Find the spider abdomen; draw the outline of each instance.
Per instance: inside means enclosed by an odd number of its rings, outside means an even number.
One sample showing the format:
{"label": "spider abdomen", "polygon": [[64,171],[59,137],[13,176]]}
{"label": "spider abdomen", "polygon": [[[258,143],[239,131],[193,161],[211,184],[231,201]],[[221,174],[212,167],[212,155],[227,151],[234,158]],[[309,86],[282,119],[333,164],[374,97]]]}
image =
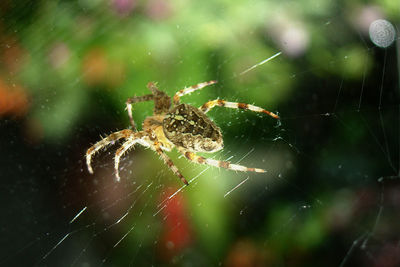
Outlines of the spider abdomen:
{"label": "spider abdomen", "polygon": [[200,110],[187,104],[180,104],[172,109],[165,117],[163,121],[163,128],[165,136],[176,146],[184,148],[191,151],[204,152],[212,152],[217,151],[223,148],[223,141],[221,132],[219,127],[212,121]]}

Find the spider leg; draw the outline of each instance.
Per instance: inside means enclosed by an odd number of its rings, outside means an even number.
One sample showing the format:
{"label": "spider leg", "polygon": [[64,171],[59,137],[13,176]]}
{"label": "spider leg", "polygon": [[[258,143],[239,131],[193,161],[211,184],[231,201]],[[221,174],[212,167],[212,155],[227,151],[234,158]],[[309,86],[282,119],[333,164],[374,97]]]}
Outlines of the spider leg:
{"label": "spider leg", "polygon": [[132,128],[135,132],[136,131],[136,127],[132,116],[132,105],[139,102],[143,102],[153,100],[153,96],[152,94],[148,94],[148,95],[141,96],[128,98],[126,102],[126,107]]}
{"label": "spider leg", "polygon": [[147,87],[152,93],[154,95],[156,95],[162,92],[162,91],[159,90],[157,86],[157,83],[155,82],[148,82]]}
{"label": "spider leg", "polygon": [[217,106],[240,109],[250,110],[251,111],[264,113],[276,119],[279,119],[279,116],[274,113],[264,109],[257,106],[252,105],[244,103],[233,102],[229,102],[224,100],[218,99],[210,101],[209,101],[202,105],[199,109],[200,109],[205,113],[206,113],[214,107]]}
{"label": "spider leg", "polygon": [[99,150],[115,141],[116,141],[122,138],[127,138],[133,134],[135,133],[132,130],[126,129],[125,130],[119,131],[111,134],[96,143],[87,150],[86,155],[86,160],[87,166],[89,173],[93,174],[93,170],[91,166],[91,159],[94,154],[95,153]]}
{"label": "spider leg", "polygon": [[180,104],[179,103],[180,97],[184,95],[189,94],[197,90],[199,90],[207,86],[217,83],[217,81],[213,80],[211,81],[205,82],[197,84],[181,90],[176,93],[173,98],[173,102],[175,106]]}
{"label": "spider leg", "polygon": [[158,89],[156,83],[150,81],[147,85],[148,89],[153,93],[154,107],[154,115],[159,115],[164,114],[168,112],[171,106],[171,98],[164,92]]}
{"label": "spider leg", "polygon": [[143,132],[136,132],[129,137],[127,141],[124,142],[120,148],[116,151],[115,156],[115,164],[116,178],[118,182],[120,181],[119,170],[119,164],[121,156],[133,146],[137,143],[141,141],[141,139],[144,135]]}
{"label": "spider leg", "polygon": [[182,182],[186,185],[189,185],[188,181],[186,180],[172,161],[165,153],[161,148],[159,143],[156,141],[155,143],[154,141],[153,147],[157,153],[161,156],[167,166],[172,170],[174,174],[178,176]]}
{"label": "spider leg", "polygon": [[179,149],[179,152],[183,155],[189,160],[196,163],[201,164],[211,165],[212,166],[219,167],[231,170],[247,172],[249,171],[254,172],[263,173],[267,172],[263,169],[257,168],[250,168],[245,166],[234,164],[232,164],[228,161],[223,161],[206,158],[205,158],[194,153],[183,149]]}

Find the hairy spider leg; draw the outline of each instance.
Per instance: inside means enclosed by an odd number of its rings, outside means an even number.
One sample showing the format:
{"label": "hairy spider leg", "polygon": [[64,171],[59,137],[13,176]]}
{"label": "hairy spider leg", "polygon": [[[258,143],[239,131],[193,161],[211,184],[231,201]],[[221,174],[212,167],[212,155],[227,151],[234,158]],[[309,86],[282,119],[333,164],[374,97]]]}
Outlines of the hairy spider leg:
{"label": "hairy spider leg", "polygon": [[186,185],[189,185],[188,181],[186,180],[172,161],[165,153],[161,148],[160,145],[160,143],[156,141],[153,146],[155,150],[162,158],[167,166],[172,170],[174,174],[178,176],[182,182]]}
{"label": "hairy spider leg", "polygon": [[119,131],[111,134],[96,143],[87,150],[86,155],[86,160],[87,166],[89,173],[93,174],[93,170],[91,166],[91,159],[94,154],[95,153],[102,148],[103,148],[112,143],[122,138],[127,138],[134,134],[133,130],[126,129],[125,130]]}
{"label": "hairy spider leg", "polygon": [[200,108],[204,113],[206,113],[216,106],[226,107],[229,108],[242,109],[249,110],[251,111],[264,113],[276,119],[279,119],[280,117],[274,113],[264,109],[257,106],[252,105],[244,103],[233,102],[229,102],[224,100],[218,99],[210,101],[209,101],[202,105]]}
{"label": "hairy spider leg", "polygon": [[147,84],[147,88],[153,93],[147,95],[128,98],[126,102],[127,110],[131,125],[133,130],[136,131],[136,127],[133,119],[132,110],[132,106],[134,103],[143,102],[147,101],[154,100],[154,115],[164,114],[168,112],[170,108],[171,104],[171,98],[164,92],[159,90],[154,82],[150,82]]}
{"label": "hairy spider leg", "polygon": [[171,106],[171,98],[164,92],[158,89],[155,82],[149,82],[147,85],[148,89],[153,92],[154,106],[154,115],[159,115],[166,114],[169,110]]}
{"label": "hairy spider leg", "polygon": [[126,106],[128,113],[128,114],[133,131],[136,131],[136,127],[133,119],[132,112],[132,104],[138,103],[139,102],[143,102],[153,100],[153,96],[152,94],[148,94],[148,95],[141,96],[128,98],[126,102]]}
{"label": "hairy spider leg", "polygon": [[246,172],[250,171],[252,172],[263,173],[267,172],[265,170],[258,168],[250,168],[245,166],[234,164],[232,164],[228,161],[223,161],[206,158],[205,158],[194,153],[186,150],[184,149],[179,149],[179,152],[183,155],[189,160],[196,163],[209,165],[213,166],[227,169],[232,170]]}
{"label": "hairy spider leg", "polygon": [[119,183],[120,179],[119,172],[119,167],[120,157],[133,146],[137,143],[142,141],[143,136],[145,136],[144,132],[137,132],[129,136],[129,137],[116,152],[115,155],[115,164],[116,178]]}
{"label": "hairy spider leg", "polygon": [[153,94],[154,95],[159,94],[157,93],[163,92],[159,90],[157,86],[157,82],[148,82],[147,87]]}
{"label": "hairy spider leg", "polygon": [[184,95],[189,94],[197,90],[199,90],[207,86],[217,83],[217,81],[213,80],[212,81],[204,82],[185,88],[179,91],[175,94],[173,98],[173,102],[175,106],[179,105],[180,97]]}

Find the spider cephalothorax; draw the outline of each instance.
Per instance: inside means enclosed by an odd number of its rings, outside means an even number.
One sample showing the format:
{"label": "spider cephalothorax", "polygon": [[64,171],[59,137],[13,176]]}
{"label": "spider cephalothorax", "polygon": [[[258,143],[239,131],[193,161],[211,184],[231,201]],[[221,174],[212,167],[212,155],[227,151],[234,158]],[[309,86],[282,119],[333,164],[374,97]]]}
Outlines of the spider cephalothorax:
{"label": "spider cephalothorax", "polygon": [[[120,158],[126,151],[137,143],[150,148],[157,152],[176,175],[187,185],[187,181],[164,151],[169,151],[174,147],[189,160],[201,164],[206,164],[238,171],[243,171],[266,172],[262,169],[254,168],[250,168],[225,161],[221,161],[202,157],[195,154],[197,152],[214,152],[223,149],[223,139],[220,128],[205,114],[211,109],[216,106],[244,109],[265,113],[277,119],[280,119],[276,114],[256,106],[243,103],[229,102],[219,99],[207,102],[199,108],[186,104],[179,104],[180,97],[209,85],[215,84],[217,81],[209,81],[192,86],[178,91],[173,98],[173,105],[172,107],[171,99],[167,94],[159,90],[154,83],[150,82],[147,86],[152,93],[147,95],[129,98],[126,103],[132,129],[127,129],[113,133],[99,141],[87,150],[86,159],[89,172],[93,173],[91,165],[91,158],[95,152],[121,138],[125,138],[125,141],[117,151],[115,157],[115,168],[117,180],[120,180],[118,169]],[[142,131],[137,131],[132,116],[132,103],[154,100],[154,115],[146,118],[143,123]]]}

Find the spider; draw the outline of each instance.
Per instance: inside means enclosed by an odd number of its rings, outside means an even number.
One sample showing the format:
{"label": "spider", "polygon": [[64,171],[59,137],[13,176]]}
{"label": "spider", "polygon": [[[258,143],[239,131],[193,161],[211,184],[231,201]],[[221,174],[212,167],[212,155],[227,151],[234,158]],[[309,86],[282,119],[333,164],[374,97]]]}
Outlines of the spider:
{"label": "spider", "polygon": [[[124,138],[125,141],[115,154],[115,173],[117,181],[120,181],[119,170],[119,164],[121,156],[132,147],[138,143],[153,150],[163,159],[165,163],[180,180],[187,186],[188,182],[164,151],[170,151],[174,147],[185,157],[189,160],[196,163],[220,167],[232,170],[245,172],[249,171],[261,173],[266,171],[258,168],[249,168],[241,165],[233,164],[227,161],[221,161],[202,157],[196,154],[196,152],[215,152],[223,149],[223,139],[220,128],[205,114],[216,106],[231,108],[238,108],[267,114],[275,119],[279,119],[279,116],[269,111],[253,105],[242,103],[230,102],[219,99],[208,101],[199,108],[186,104],[180,102],[180,97],[218,82],[213,80],[213,81],[204,82],[178,91],[174,96],[171,104],[171,98],[164,92],[158,89],[155,82],[149,82],[147,86],[151,93],[146,95],[128,98],[126,102],[126,107],[132,129],[126,129],[112,133],[96,143],[87,150],[86,155],[86,160],[88,171],[93,175],[93,170],[91,166],[91,161],[92,157],[96,152],[120,139]],[[146,118],[142,125],[142,131],[137,131],[132,115],[132,105],[136,103],[150,100],[154,100],[154,111],[153,115]]]}

